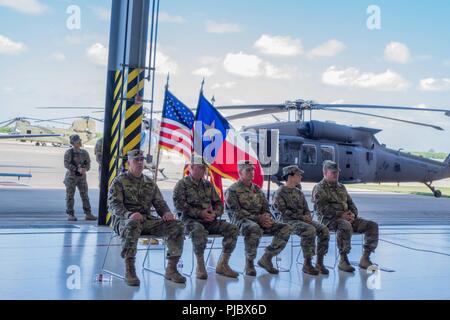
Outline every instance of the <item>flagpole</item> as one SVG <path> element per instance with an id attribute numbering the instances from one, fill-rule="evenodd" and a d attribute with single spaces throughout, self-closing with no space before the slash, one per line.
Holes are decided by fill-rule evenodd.
<path id="1" fill-rule="evenodd" d="M 155 171 L 154 178 L 154 182 L 157 183 L 157 178 L 159 169 L 160 157 L 161 152 L 161 148 L 159 144 L 159 140 L 158 138 L 157 149 L 157 158 Z M 165 101 L 167 93 L 169 86 L 170 75 L 168 72 L 165 88 L 165 93 L 163 106 L 162 115 L 164 114 L 165 105 Z M 160 134 L 159 137 L 160 139 Z"/>

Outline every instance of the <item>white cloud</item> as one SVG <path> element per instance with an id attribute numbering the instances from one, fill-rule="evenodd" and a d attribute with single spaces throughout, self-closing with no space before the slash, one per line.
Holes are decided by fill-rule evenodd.
<path id="1" fill-rule="evenodd" d="M 13 55 L 18 54 L 26 50 L 26 46 L 22 43 L 16 42 L 5 36 L 0 35 L 0 54 L 11 55 Z"/>
<path id="2" fill-rule="evenodd" d="M 206 23 L 206 28 L 207 32 L 212 33 L 230 33 L 241 32 L 242 30 L 241 26 L 237 24 L 233 23 L 217 22 L 209 20 Z"/>
<path id="3" fill-rule="evenodd" d="M 103 44 L 99 43 L 95 43 L 87 49 L 86 54 L 90 61 L 95 64 L 101 66 L 105 66 L 107 65 L 108 57 L 108 50 Z"/>
<path id="4" fill-rule="evenodd" d="M 292 74 L 288 71 L 287 70 L 283 70 L 269 63 L 265 63 L 265 67 L 264 65 L 265 71 L 265 76 L 272 79 L 290 79 L 292 78 Z"/>
<path id="5" fill-rule="evenodd" d="M 264 34 L 255 42 L 254 46 L 261 52 L 268 55 L 277 56 L 295 56 L 299 55 L 303 53 L 303 47 L 300 39 L 296 39 L 286 36 L 273 36 Z"/>
<path id="6" fill-rule="evenodd" d="M 246 103 L 244 100 L 238 99 L 232 99 L 234 98 L 230 99 L 231 104 L 234 105 L 242 105 Z"/>
<path id="7" fill-rule="evenodd" d="M 38 15 L 43 13 L 49 9 L 50 8 L 43 4 L 38 0 L 0 0 L 0 6 L 8 7 L 9 8 L 22 13 L 33 15 Z"/>
<path id="8" fill-rule="evenodd" d="M 62 62 L 66 61 L 66 57 L 63 53 L 59 52 L 57 52 L 53 53 L 50 57 L 50 59 L 58 62 Z"/>
<path id="9" fill-rule="evenodd" d="M 439 79 L 429 78 L 425 78 L 427 79 L 422 79 L 420 82 L 420 86 L 421 90 L 426 91 L 435 91 L 433 92 L 442 91 L 449 91 L 450 89 L 450 79 L 448 78 Z"/>
<path id="10" fill-rule="evenodd" d="M 171 15 L 165 12 L 161 12 L 159 15 L 159 20 L 160 22 L 175 23 L 184 23 L 187 21 L 181 16 Z"/>
<path id="11" fill-rule="evenodd" d="M 170 57 L 164 53 L 158 50 L 156 56 L 156 73 L 158 74 L 167 75 L 168 73 L 172 75 L 176 74 L 179 72 L 179 68 L 177 62 L 175 61 Z"/>
<path id="12" fill-rule="evenodd" d="M 232 74 L 247 77 L 253 78 L 262 75 L 262 70 L 261 70 L 263 62 L 258 56 L 245 54 L 242 52 L 240 52 L 235 54 L 231 53 L 227 54 L 224 60 L 223 65 L 226 71 Z"/>
<path id="13" fill-rule="evenodd" d="M 211 69 L 206 67 L 202 67 L 193 71 L 192 75 L 196 75 L 204 77 L 209 77 L 215 74 L 214 70 Z"/>
<path id="14" fill-rule="evenodd" d="M 385 49 L 384 56 L 387 61 L 404 64 L 409 62 L 411 59 L 410 51 L 408 47 L 404 44 L 399 42 L 390 42 L 386 47 Z"/>
<path id="15" fill-rule="evenodd" d="M 217 64 L 217 63 L 221 62 L 222 58 L 218 57 L 208 56 L 203 56 L 198 59 L 198 60 L 200 64 L 205 65 Z"/>
<path id="16" fill-rule="evenodd" d="M 345 49 L 346 47 L 343 43 L 337 40 L 333 39 L 332 39 L 313 49 L 308 53 L 308 57 L 313 59 L 316 58 L 327 58 L 332 57 L 337 55 Z"/>
<path id="17" fill-rule="evenodd" d="M 339 87 L 358 88 L 362 88 L 386 91 L 398 91 L 403 90 L 409 87 L 411 84 L 400 75 L 388 69 L 386 72 L 377 74 L 368 72 L 362 72 L 356 68 L 339 69 L 335 66 L 331 66 L 322 74 L 322 83 Z"/>
<path id="18" fill-rule="evenodd" d="M 244 77 L 253 78 L 263 76 L 273 79 L 290 79 L 293 77 L 292 72 L 292 68 L 288 67 L 279 68 L 275 66 L 270 63 L 263 60 L 255 55 L 251 55 L 240 52 L 235 54 L 231 53 L 228 53 L 223 63 L 224 69 L 228 72 L 232 74 Z"/>
<path id="19" fill-rule="evenodd" d="M 229 82 L 221 83 L 216 83 L 213 85 L 211 87 L 212 90 L 224 88 L 225 89 L 230 89 L 234 87 L 237 83 L 233 81 L 227 81 Z"/>
<path id="20" fill-rule="evenodd" d="M 99 19 L 103 21 L 109 21 L 111 16 L 111 12 L 108 8 L 100 6 L 91 6 L 91 8 L 94 13 L 98 18 Z"/>

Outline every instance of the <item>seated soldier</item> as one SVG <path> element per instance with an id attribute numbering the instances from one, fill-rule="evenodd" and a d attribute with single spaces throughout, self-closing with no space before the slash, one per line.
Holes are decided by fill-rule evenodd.
<path id="1" fill-rule="evenodd" d="M 327 227 L 313 220 L 304 195 L 302 191 L 298 188 L 301 182 L 303 171 L 295 165 L 283 167 L 283 177 L 286 182 L 284 186 L 279 187 L 274 196 L 274 207 L 280 212 L 282 221 L 290 225 L 294 228 L 294 234 L 298 235 L 301 239 L 301 246 L 304 258 L 303 272 L 312 275 L 325 274 L 329 274 L 328 269 L 323 265 L 324 257 L 328 250 L 329 235 L 329 231 Z M 315 254 L 316 250 L 316 246 L 315 242 L 316 234 L 318 239 L 317 258 L 316 268 L 312 264 L 312 258 Z"/>
<path id="2" fill-rule="evenodd" d="M 190 234 L 197 261 L 196 275 L 198 279 L 207 279 L 207 273 L 204 262 L 204 252 L 206 248 L 208 234 L 222 235 L 223 239 L 222 243 L 223 247 L 222 252 L 216 268 L 216 273 L 233 278 L 238 278 L 238 273 L 231 269 L 228 263 L 231 255 L 236 246 L 239 230 L 236 226 L 218 218 L 222 217 L 223 211 L 223 204 L 213 185 L 205 179 L 206 167 L 201 156 L 194 156 L 190 165 L 190 175 L 185 177 L 176 184 L 173 195 L 174 204 L 176 209 L 181 216 L 187 230 Z"/>
<path id="3" fill-rule="evenodd" d="M 324 177 L 314 188 L 312 194 L 312 200 L 321 222 L 327 226 L 330 230 L 337 232 L 337 244 L 339 249 L 340 255 L 339 269 L 346 272 L 351 272 L 355 271 L 348 259 L 348 255 L 351 249 L 351 240 L 352 232 L 360 233 L 364 234 L 364 252 L 360 260 L 359 267 L 366 269 L 373 264 L 370 260 L 370 255 L 376 248 L 378 244 L 378 224 L 372 221 L 363 219 L 358 216 L 358 210 L 351 197 L 348 193 L 344 185 L 338 182 L 340 170 L 335 162 L 327 160 L 323 164 L 323 173 Z"/>
<path id="4" fill-rule="evenodd" d="M 275 222 L 270 213 L 269 204 L 263 193 L 259 187 L 252 183 L 254 176 L 254 165 L 249 161 L 240 161 L 238 166 L 240 179 L 229 187 L 226 191 L 225 198 L 226 208 L 232 222 L 237 225 L 244 236 L 245 249 L 246 255 L 246 275 L 252 276 L 256 276 L 256 271 L 254 265 L 254 260 L 256 256 L 259 243 L 263 233 L 274 236 L 271 244 L 265 249 L 265 253 L 258 262 L 258 265 L 272 274 L 278 274 L 279 271 L 273 267 L 272 258 L 280 253 L 285 247 L 289 239 L 292 228 L 288 225 L 283 223 Z"/>
<path id="5" fill-rule="evenodd" d="M 138 240 L 141 235 L 152 235 L 160 237 L 167 237 L 168 252 L 167 256 L 168 262 L 165 274 L 166 279 L 179 283 L 185 283 L 186 279 L 177 271 L 177 264 L 182 254 L 184 239 L 184 226 L 182 222 L 175 219 L 155 182 L 148 177 L 142 174 L 144 167 L 144 156 L 141 150 L 133 150 L 127 153 L 129 169 L 115 178 L 109 191 L 108 200 L 108 207 L 112 214 L 114 230 L 122 237 L 122 249 L 121 256 L 125 259 L 126 269 L 125 280 L 129 286 L 139 286 L 140 281 L 135 272 L 135 259 Z M 153 205 L 160 218 L 155 217 L 150 213 Z"/>

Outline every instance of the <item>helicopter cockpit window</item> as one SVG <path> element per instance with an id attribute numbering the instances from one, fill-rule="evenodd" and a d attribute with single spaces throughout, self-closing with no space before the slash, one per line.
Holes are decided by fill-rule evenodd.
<path id="1" fill-rule="evenodd" d="M 335 161 L 335 154 L 334 147 L 332 146 L 321 146 L 321 149 L 322 161 L 331 160 L 331 161 Z"/>
<path id="2" fill-rule="evenodd" d="M 315 145 L 303 145 L 302 152 L 302 163 L 305 164 L 313 164 L 313 165 L 317 163 L 317 150 Z"/>

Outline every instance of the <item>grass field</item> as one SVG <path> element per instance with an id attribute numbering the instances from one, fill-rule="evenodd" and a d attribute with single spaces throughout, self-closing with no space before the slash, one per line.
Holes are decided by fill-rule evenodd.
<path id="1" fill-rule="evenodd" d="M 361 189 L 374 190 L 388 192 L 394 192 L 399 193 L 420 195 L 429 196 L 433 196 L 432 192 L 425 186 L 415 185 L 409 186 L 405 186 L 401 185 L 399 186 L 392 184 L 355 184 L 346 186 L 350 189 Z M 450 187 L 438 187 L 437 189 L 442 192 L 442 197 L 450 198 Z"/>

